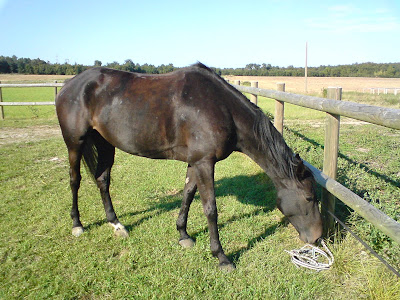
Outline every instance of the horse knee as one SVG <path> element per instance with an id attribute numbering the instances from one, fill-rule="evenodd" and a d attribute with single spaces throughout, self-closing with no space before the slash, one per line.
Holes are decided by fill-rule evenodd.
<path id="1" fill-rule="evenodd" d="M 81 180 L 81 175 L 71 171 L 70 174 L 70 185 L 72 189 L 79 189 Z"/>
<path id="2" fill-rule="evenodd" d="M 109 180 L 108 176 L 101 176 L 96 179 L 97 187 L 103 192 L 108 190 L 109 186 Z"/>

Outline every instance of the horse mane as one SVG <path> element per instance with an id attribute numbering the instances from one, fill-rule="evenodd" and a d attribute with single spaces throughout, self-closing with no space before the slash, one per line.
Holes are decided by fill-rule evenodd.
<path id="1" fill-rule="evenodd" d="M 257 105 L 253 103 L 239 91 L 232 86 L 210 68 L 199 62 L 191 66 L 191 68 L 195 68 L 201 72 L 206 72 L 223 85 L 223 87 L 227 89 L 232 93 L 251 110 L 255 113 L 255 117 L 253 127 L 253 131 L 259 143 L 259 149 L 267 154 L 270 158 L 274 160 L 279 171 L 292 179 L 296 178 L 295 171 L 299 161 L 296 161 L 293 151 L 289 148 L 282 136 L 276 129 L 265 114 Z"/>
<path id="2" fill-rule="evenodd" d="M 279 171 L 284 174 L 288 177 L 292 179 L 296 179 L 295 172 L 295 167 L 299 164 L 296 160 L 293 152 L 288 146 L 284 140 L 282 136 L 276 129 L 266 115 L 258 108 L 256 111 L 256 117 L 254 123 L 253 130 L 255 134 L 258 138 L 260 150 L 268 153 L 270 157 L 274 160 Z"/>

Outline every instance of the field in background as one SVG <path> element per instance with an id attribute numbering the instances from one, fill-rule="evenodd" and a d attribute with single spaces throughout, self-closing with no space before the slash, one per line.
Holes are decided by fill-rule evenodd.
<path id="1" fill-rule="evenodd" d="M 308 92 L 312 94 L 321 94 L 324 88 L 333 87 L 342 87 L 344 92 L 352 91 L 363 92 L 363 89 L 380 87 L 381 88 L 400 88 L 400 78 L 386 78 L 342 77 L 308 77 Z M 305 81 L 304 77 L 278 77 L 248 76 L 223 76 L 232 82 L 233 80 L 250 81 L 259 81 L 259 88 L 270 89 L 276 90 L 276 83 L 285 83 L 287 92 L 303 94 L 305 93 Z"/>
<path id="2" fill-rule="evenodd" d="M 9 74 L 0 74 L 0 81 L 3 83 L 17 83 L 28 82 L 32 83 L 36 82 L 37 83 L 41 83 L 54 82 L 54 80 L 61 82 L 73 77 L 73 75 L 31 75 Z"/>

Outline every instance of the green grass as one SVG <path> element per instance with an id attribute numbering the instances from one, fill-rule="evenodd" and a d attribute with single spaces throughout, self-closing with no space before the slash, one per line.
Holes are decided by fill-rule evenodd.
<path id="1" fill-rule="evenodd" d="M 189 217 L 189 233 L 197 240 L 194 249 L 183 250 L 177 243 L 178 235 L 174 227 L 180 204 L 186 164 L 172 161 L 157 161 L 131 156 L 118 151 L 114 168 L 111 192 L 118 215 L 130 232 L 130 237 L 124 240 L 113 237 L 112 230 L 104 219 L 104 213 L 97 189 L 85 172 L 80 193 L 80 209 L 86 232 L 78 239 L 71 235 L 69 179 L 65 148 L 61 137 L 36 142 L 15 144 L 1 147 L 0 169 L 3 198 L 0 204 L 1 217 L 0 264 L 0 298 L 122 298 L 226 298 L 310 299 L 321 298 L 353 298 L 360 295 L 373 298 L 382 296 L 388 298 L 400 296 L 400 284 L 386 269 L 362 250 L 349 236 L 330 246 L 336 258 L 336 263 L 332 270 L 319 273 L 296 268 L 283 250 L 298 248 L 302 245 L 293 227 L 287 224 L 274 204 L 275 190 L 270 181 L 252 161 L 243 155 L 235 154 L 217 165 L 215 178 L 221 240 L 227 254 L 237 264 L 237 271 L 227 274 L 218 270 L 217 260 L 210 255 L 206 221 L 198 197 L 194 201 Z"/>
<path id="2" fill-rule="evenodd" d="M 362 103 L 370 105 L 378 106 L 382 106 L 394 108 L 400 109 L 400 94 L 396 95 L 392 94 L 379 94 L 381 95 L 367 93 L 355 92 L 345 92 L 343 95 L 343 99 L 354 102 Z"/>
<path id="3" fill-rule="evenodd" d="M 285 103 L 284 108 L 284 114 L 285 120 L 298 120 L 302 121 L 307 120 L 319 120 L 323 121 L 325 117 L 325 113 L 319 111 L 306 108 L 297 106 L 289 103 Z M 273 116 L 275 109 L 275 100 L 263 97 L 258 97 L 258 106 L 262 108 L 265 112 L 269 112 Z"/>
<path id="4" fill-rule="evenodd" d="M 97 189 L 84 170 L 80 194 L 80 212 L 86 231 L 79 239 L 71 235 L 71 221 L 69 215 L 71 204 L 66 149 L 61 137 L 51 137 L 36 142 L 22 142 L 0 146 L 0 179 L 3 197 L 0 206 L 0 299 L 46 299 L 50 298 L 103 299 L 149 298 L 164 299 L 176 298 L 187 299 L 283 299 L 398 299 L 400 295 L 400 282 L 390 272 L 349 235 L 343 232 L 329 245 L 335 257 L 335 263 L 331 270 L 318 273 L 294 267 L 284 250 L 302 247 L 294 229 L 275 207 L 275 189 L 268 178 L 255 163 L 242 154 L 233 154 L 226 160 L 217 164 L 215 177 L 221 241 L 226 253 L 238 266 L 232 274 L 218 271 L 217 260 L 210 255 L 207 224 L 197 195 L 189 215 L 188 231 L 196 240 L 195 248 L 184 250 L 179 246 L 175 222 L 179 211 L 186 166 L 181 162 L 152 160 L 136 157 L 117 151 L 112 177 L 111 193 L 117 214 L 130 233 L 128 240 L 113 237 L 112 230 L 105 220 L 105 215 Z M 400 218 L 399 166 L 398 153 L 400 142 L 399 132 L 372 125 L 363 126 L 341 125 L 339 181 L 349 187 L 394 218 Z M 317 167 L 322 167 L 324 128 L 311 126 L 306 120 L 322 123 L 324 115 L 316 116 L 308 109 L 292 109 L 288 104 L 285 108 L 285 118 L 290 126 L 285 129 L 284 136 L 289 145 L 304 158 Z M 399 269 L 400 247 L 352 212 L 339 204 L 338 211 L 343 219 L 376 250 Z M 0 126 L 27 126 L 31 124 L 56 124 L 55 116 L 42 117 L 9 117 Z M 260 106 L 273 114 L 273 101 L 260 99 Z"/>
<path id="5" fill-rule="evenodd" d="M 45 105 L 47 106 L 4 106 L 4 112 L 5 118 L 8 122 L 9 126 L 17 126 L 20 122 L 22 126 L 29 122 L 32 124 L 42 124 L 48 122 L 55 124 L 55 106 Z M 54 88 L 35 87 L 37 88 L 2 88 L 2 97 L 4 102 L 35 102 L 54 101 Z"/>

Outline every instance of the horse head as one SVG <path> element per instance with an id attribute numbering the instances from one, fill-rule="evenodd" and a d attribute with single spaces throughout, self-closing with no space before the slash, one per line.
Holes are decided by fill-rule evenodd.
<path id="1" fill-rule="evenodd" d="M 288 219 L 291 224 L 295 227 L 299 234 L 300 239 L 304 242 L 309 243 L 314 243 L 322 236 L 322 221 L 316 198 L 314 189 L 315 181 L 310 170 L 305 165 L 298 155 L 294 159 L 294 179 L 283 179 L 277 193 L 277 205 L 279 209 Z"/>

